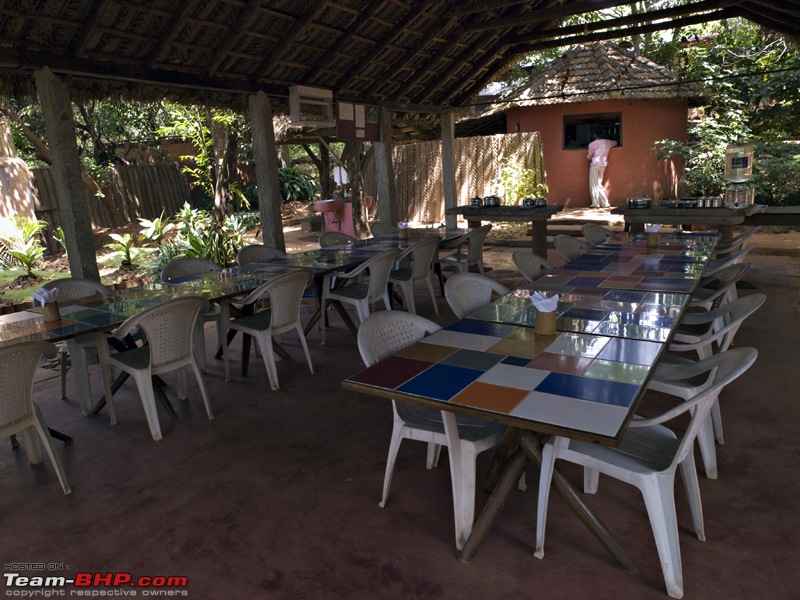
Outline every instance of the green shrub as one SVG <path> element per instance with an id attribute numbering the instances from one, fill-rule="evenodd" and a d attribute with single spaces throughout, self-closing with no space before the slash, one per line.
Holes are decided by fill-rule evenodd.
<path id="1" fill-rule="evenodd" d="M 32 275 L 33 268 L 38 264 L 43 255 L 44 251 L 39 235 L 46 229 L 47 223 L 43 221 L 18 217 L 14 217 L 10 220 L 15 230 L 0 239 L 0 246 L 3 250 L 0 254 L 0 259 L 4 264 L 4 268 L 11 268 L 18 265 L 22 267 L 28 276 Z"/>

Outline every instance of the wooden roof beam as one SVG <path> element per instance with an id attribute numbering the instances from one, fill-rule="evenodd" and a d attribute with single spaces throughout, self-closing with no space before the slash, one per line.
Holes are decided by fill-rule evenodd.
<path id="1" fill-rule="evenodd" d="M 77 39 L 75 46 L 75 56 L 80 57 L 84 56 L 87 42 L 99 21 L 103 9 L 108 4 L 108 0 L 94 0 L 88 13 L 88 18 L 86 23 L 79 33 Z"/>
<path id="2" fill-rule="evenodd" d="M 346 72 L 344 76 L 337 81 L 334 87 L 337 90 L 344 88 L 350 83 L 351 79 L 361 72 L 366 65 L 370 63 L 372 59 L 376 57 L 394 42 L 401 33 L 419 14 L 410 10 L 393 28 L 375 48 L 370 52 L 365 54 L 359 62 L 354 65 Z"/>
<path id="3" fill-rule="evenodd" d="M 150 49 L 145 56 L 143 61 L 146 68 L 152 67 L 160 53 L 164 50 L 171 41 L 177 31 L 182 25 L 184 20 L 190 9 L 190 2 L 187 0 L 180 0 L 177 4 L 173 13 L 155 39 L 156 43 L 152 45 Z"/>
<path id="4" fill-rule="evenodd" d="M 675 19 L 667 22 L 645 25 L 621 30 L 605 31 L 547 40 L 548 41 L 519 42 L 514 45 L 510 51 L 514 54 L 521 54 L 546 49 L 620 38 L 674 28 L 741 16 L 742 10 L 738 7 L 731 7 L 700 15 L 692 15 Z M 538 33 L 537 38 L 546 37 L 541 33 L 547 33 L 548 37 L 560 35 L 559 28 Z"/>
<path id="5" fill-rule="evenodd" d="M 486 31 L 493 29 L 505 29 L 527 25 L 532 25 L 553 20 L 559 20 L 567 17 L 614 7 L 633 4 L 639 0 L 579 0 L 572 2 L 567 2 L 551 8 L 538 9 L 530 12 L 507 17 L 495 18 L 482 22 L 465 26 L 465 31 L 469 32 Z"/>
<path id="6" fill-rule="evenodd" d="M 211 62 L 207 71 L 208 75 L 213 76 L 217 71 L 222 63 L 236 45 L 240 43 L 241 39 L 251 22 L 250 16 L 256 12 L 261 3 L 261 0 L 248 0 L 240 15 L 235 29 L 231 30 L 225 38 L 220 46 L 216 49 L 215 56 Z"/>
<path id="7" fill-rule="evenodd" d="M 286 48 L 290 45 L 305 28 L 312 21 L 327 7 L 327 2 L 323 0 L 311 5 L 314 7 L 301 18 L 298 18 L 287 33 L 287 34 L 280 36 L 280 46 L 277 44 L 267 52 L 267 56 L 255 70 L 255 74 L 252 79 L 256 82 L 269 71 L 274 65 L 276 60 L 281 57 Z"/>
<path id="8" fill-rule="evenodd" d="M 780 2 L 781 12 L 785 13 L 800 19 L 800 3 L 787 1 Z M 756 4 L 764 7 L 768 9 L 774 9 L 777 2 L 766 0 L 748 0 L 750 1 L 740 3 L 745 9 L 752 10 L 749 6 L 751 4 Z"/>
<path id="9" fill-rule="evenodd" d="M 762 6 L 757 9 L 743 8 L 743 17 L 769 29 L 779 31 L 785 35 L 790 35 L 794 37 L 800 38 L 800 29 L 792 24 L 784 18 L 780 12 L 772 10 Z"/>
<path id="10" fill-rule="evenodd" d="M 673 19 L 700 12 L 709 12 L 715 9 L 724 8 L 736 3 L 736 0 L 704 0 L 700 2 L 644 13 L 634 14 L 622 17 L 565 27 L 559 27 L 557 31 L 559 36 L 577 35 L 611 29 L 619 27 L 642 24 L 665 19 Z M 523 34 L 509 40 L 510 44 L 523 43 L 531 38 Z M 553 37 L 552 30 L 543 30 L 536 33 L 537 36 L 546 37 Z"/>

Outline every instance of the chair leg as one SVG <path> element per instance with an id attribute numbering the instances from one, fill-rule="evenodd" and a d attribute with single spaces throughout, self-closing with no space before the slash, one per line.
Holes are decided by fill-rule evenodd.
<path id="1" fill-rule="evenodd" d="M 672 475 L 666 477 L 656 474 L 643 481 L 640 488 L 644 499 L 654 536 L 662 568 L 668 595 L 673 598 L 682 598 L 683 592 L 681 561 L 676 513 L 674 499 L 674 479 Z"/>
<path id="2" fill-rule="evenodd" d="M 225 381 L 230 381 L 229 349 L 229 345 L 227 342 L 223 342 L 222 346 L 224 366 L 225 376 Z M 229 328 L 227 323 L 223 323 L 223 327 L 224 330 L 223 339 L 227 341 L 227 337 Z"/>
<path id="3" fill-rule="evenodd" d="M 60 367 L 61 385 L 61 389 L 62 399 L 67 399 L 66 392 L 67 368 L 67 361 L 68 353 L 65 346 L 62 346 L 60 353 Z"/>
<path id="4" fill-rule="evenodd" d="M 270 335 L 260 333 L 254 337 L 257 344 L 261 351 L 263 359 L 270 383 L 271 389 L 275 390 L 279 390 L 279 385 L 276 362 L 272 346 L 272 339 Z"/>
<path id="5" fill-rule="evenodd" d="M 569 439 L 557 436 L 551 442 L 545 443 L 542 449 L 542 463 L 540 469 L 539 490 L 537 506 L 537 517 L 536 540 L 534 556 L 540 559 L 544 556 L 544 545 L 546 521 L 550 491 L 554 469 L 554 465 L 556 457 L 560 452 L 568 446 Z"/>
<path id="6" fill-rule="evenodd" d="M 584 467 L 584 493 L 588 494 L 592 494 L 596 493 L 598 488 L 599 482 L 599 472 L 595 469 L 591 469 L 587 467 Z"/>
<path id="7" fill-rule="evenodd" d="M 460 439 L 454 413 L 442 411 L 442 415 L 447 441 L 451 473 L 451 483 L 453 498 L 455 529 L 456 548 L 461 551 L 471 531 L 474 514 L 474 502 L 475 480 L 474 468 L 470 469 L 465 463 L 469 461 L 469 457 Z"/>
<path id="8" fill-rule="evenodd" d="M 197 382 L 207 413 L 209 420 L 212 420 L 214 417 L 210 403 L 207 391 L 199 366 L 193 361 L 190 366 L 196 378 Z"/>
<path id="9" fill-rule="evenodd" d="M 380 507 L 385 507 L 389 492 L 397 456 L 402 439 L 402 423 L 396 420 L 393 427 L 392 436 L 388 453 L 384 481 L 382 498 L 379 504 Z"/>
<path id="10" fill-rule="evenodd" d="M 34 404 L 34 411 L 36 422 L 35 427 L 42 445 L 43 445 L 51 461 L 65 495 L 71 494 L 71 489 L 67 479 L 65 471 L 59 455 L 56 450 L 42 414 L 38 406 Z"/>
<path id="11" fill-rule="evenodd" d="M 78 396 L 81 409 L 84 415 L 90 415 L 92 410 L 91 392 L 86 351 L 78 346 L 75 339 L 69 339 L 67 344 L 72 364 L 72 368 L 78 392 Z"/>
<path id="12" fill-rule="evenodd" d="M 428 288 L 431 298 L 434 309 L 437 316 L 439 315 L 438 305 L 435 294 L 432 276 L 428 276 L 426 279 L 426 284 Z"/>
<path id="13" fill-rule="evenodd" d="M 303 330 L 299 322 L 296 325 L 296 329 L 298 333 L 299 339 L 303 348 L 311 374 L 314 374 L 313 364 L 312 363 L 307 342 L 304 335 Z"/>
<path id="14" fill-rule="evenodd" d="M 186 374 L 184 367 L 180 367 L 175 371 L 176 383 L 176 387 L 177 395 L 179 400 L 188 400 L 188 392 Z M 198 366 L 199 369 L 199 363 Z"/>
<path id="15" fill-rule="evenodd" d="M 714 441 L 714 435 L 711 415 L 709 414 L 705 418 L 698 431 L 697 440 L 704 466 L 706 477 L 710 479 L 717 479 L 718 475 L 717 467 L 716 452 Z"/>
<path id="16" fill-rule="evenodd" d="M 152 377 L 149 369 L 144 370 L 136 370 L 131 373 L 135 379 L 150 431 L 154 440 L 158 441 L 162 439 L 162 435 L 155 402 L 155 397 L 153 387 Z"/>
<path id="17" fill-rule="evenodd" d="M 428 442 L 427 447 L 427 454 L 426 469 L 432 469 L 438 466 L 441 450 L 442 446 L 433 442 Z"/>
<path id="18" fill-rule="evenodd" d="M 113 403 L 113 395 L 111 390 L 110 379 L 109 349 L 107 341 L 98 334 L 98 351 L 100 367 L 103 383 L 104 395 L 111 425 L 113 426 L 117 424 L 117 420 Z"/>
<path id="19" fill-rule="evenodd" d="M 193 352 L 196 360 L 201 371 L 205 372 L 206 368 L 206 357 L 205 346 L 204 325 L 202 320 L 198 319 L 194 328 L 192 341 L 193 343 Z"/>
<path id="20" fill-rule="evenodd" d="M 714 437 L 719 444 L 724 444 L 724 440 L 721 419 L 721 413 L 718 398 L 712 406 L 710 414 L 713 425 Z"/>
<path id="21" fill-rule="evenodd" d="M 21 431 L 24 449 L 30 464 L 35 465 L 41 464 L 43 461 L 40 443 L 35 426 L 31 425 Z"/>
<path id="22" fill-rule="evenodd" d="M 689 452 L 686 458 L 679 465 L 691 512 L 694 529 L 699 540 L 705 541 L 703 512 L 697 471 L 693 453 Z"/>

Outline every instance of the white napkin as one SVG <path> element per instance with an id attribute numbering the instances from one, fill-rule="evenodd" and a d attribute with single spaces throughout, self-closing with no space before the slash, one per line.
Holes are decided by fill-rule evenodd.
<path id="1" fill-rule="evenodd" d="M 43 307 L 48 303 L 52 303 L 56 302 L 58 293 L 58 288 L 53 288 L 49 289 L 40 289 L 33 293 L 33 299 L 39 303 Z"/>
<path id="2" fill-rule="evenodd" d="M 528 297 L 537 311 L 544 312 L 554 312 L 560 299 L 560 293 L 546 298 L 541 292 L 534 292 Z"/>
<path id="3" fill-rule="evenodd" d="M 659 224 L 645 224 L 644 227 L 646 232 L 651 233 L 655 233 L 659 232 L 661 225 Z"/>

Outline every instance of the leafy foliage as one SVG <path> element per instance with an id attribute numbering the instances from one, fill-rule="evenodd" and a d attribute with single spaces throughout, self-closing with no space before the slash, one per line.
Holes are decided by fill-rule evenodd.
<path id="1" fill-rule="evenodd" d="M 317 186 L 316 181 L 297 167 L 293 167 L 279 168 L 280 189 L 282 198 L 284 203 L 296 201 L 308 202 L 312 201 L 317 190 Z"/>
<path id="2" fill-rule="evenodd" d="M 537 173 L 534 169 L 525 168 L 515 161 L 506 160 L 502 170 L 496 182 L 496 188 L 506 204 L 518 204 L 525 197 L 542 197 L 548 192 L 548 186 L 543 180 L 541 173 Z"/>
<path id="3" fill-rule="evenodd" d="M 5 268 L 12 267 L 18 265 L 22 266 L 28 276 L 32 275 L 33 269 L 42 258 L 44 250 L 39 236 L 47 228 L 47 223 L 43 221 L 18 217 L 12 217 L 11 222 L 14 227 L 13 231 L 0 238 L 0 249 Z"/>
<path id="4" fill-rule="evenodd" d="M 122 257 L 121 267 L 132 267 L 134 263 L 134 237 L 129 233 L 122 234 L 110 233 L 109 236 L 115 241 L 111 243 L 105 244 L 105 247 L 111 250 L 117 255 Z"/>

